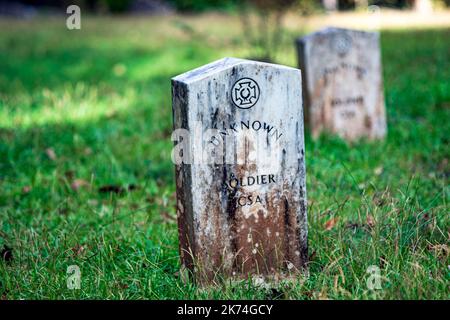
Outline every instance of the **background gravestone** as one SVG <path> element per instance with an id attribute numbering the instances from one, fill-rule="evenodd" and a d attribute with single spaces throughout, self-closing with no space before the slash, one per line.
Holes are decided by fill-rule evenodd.
<path id="1" fill-rule="evenodd" d="M 383 138 L 386 133 L 386 121 L 381 66 L 379 34 L 374 32 L 367 32 L 335 28 L 327 28 L 321 31 L 311 34 L 297 41 L 299 64 L 303 74 L 303 93 L 305 104 L 306 121 L 310 127 L 313 137 L 317 137 L 321 132 L 326 131 L 336 134 L 347 140 L 354 140 L 365 136 L 370 139 Z"/>
<path id="2" fill-rule="evenodd" d="M 249 274 L 269 275 L 274 278 L 283 277 L 304 267 L 307 259 L 307 226 L 303 123 L 300 71 L 293 68 L 232 58 L 225 58 L 176 77 L 172 81 L 174 129 L 187 128 L 191 136 L 182 138 L 174 131 L 172 139 L 177 142 L 174 153 L 183 156 L 183 163 L 176 165 L 177 209 L 182 265 L 194 271 L 199 280 L 212 280 L 216 274 L 245 278 Z M 205 163 L 206 154 L 214 156 L 214 163 Z M 183 148 L 177 148 L 190 139 L 191 143 Z M 205 134 L 213 127 L 212 134 Z M 199 140 L 202 134 L 207 136 Z"/>

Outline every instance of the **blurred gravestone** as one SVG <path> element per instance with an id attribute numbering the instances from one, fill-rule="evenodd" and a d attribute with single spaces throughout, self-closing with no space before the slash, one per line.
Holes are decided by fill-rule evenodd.
<path id="1" fill-rule="evenodd" d="M 183 266 L 194 271 L 197 280 L 201 282 L 214 280 L 217 275 L 245 278 L 249 275 L 271 279 L 282 278 L 303 268 L 307 258 L 307 230 L 303 122 L 301 88 L 301 74 L 299 70 L 282 66 L 232 58 L 225 58 L 173 78 L 172 83 L 174 126 L 173 140 L 178 142 L 174 149 L 173 158 L 176 164 L 177 212 L 179 228 L 180 252 Z"/>
<path id="2" fill-rule="evenodd" d="M 348 140 L 354 140 L 365 136 L 370 139 L 383 138 L 386 133 L 385 107 L 381 69 L 381 61 L 379 41 L 379 34 L 375 32 L 367 32 L 334 28 L 327 28 L 321 31 L 309 35 L 297 40 L 299 63 L 303 76 L 303 93 L 305 104 L 306 120 L 314 138 L 324 131 L 336 134 Z"/>

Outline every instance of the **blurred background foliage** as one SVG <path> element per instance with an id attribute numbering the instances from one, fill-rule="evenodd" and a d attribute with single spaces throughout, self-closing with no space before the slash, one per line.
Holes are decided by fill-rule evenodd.
<path id="1" fill-rule="evenodd" d="M 71 4 L 75 4 L 94 13 L 102 13 L 106 12 L 115 13 L 124 13 L 134 8 L 155 7 L 168 6 L 181 12 L 201 12 L 209 10 L 214 10 L 237 11 L 246 6 L 250 5 L 260 9 L 265 8 L 275 9 L 290 7 L 294 7 L 299 11 L 303 13 L 310 13 L 324 10 L 324 4 L 328 0 L 232 0 L 62 0 L 22 0 L 13 2 L 42 7 L 55 7 L 64 8 Z M 356 8 L 360 5 L 375 5 L 385 7 L 401 9 L 414 7 L 414 3 L 422 0 L 330 0 L 335 3 L 338 10 L 351 10 Z M 436 7 L 450 6 L 450 0 L 430 0 Z"/>
<path id="2" fill-rule="evenodd" d="M 398 9 L 413 8 L 417 10 L 428 10 L 432 7 L 439 8 L 450 4 L 450 0 L 245 0 L 241 1 L 237 0 L 65 0 L 61 1 L 53 0 L 15 0 L 10 3 L 19 3 L 24 6 L 32 7 L 34 11 L 41 10 L 56 10 L 63 11 L 69 4 L 76 4 L 80 6 L 84 15 L 86 11 L 92 15 L 107 14 L 147 14 L 154 15 L 178 13 L 190 14 L 201 13 L 208 11 L 221 11 L 240 16 L 240 20 L 247 44 L 255 50 L 249 58 L 267 62 L 273 62 L 284 36 L 283 25 L 287 13 L 292 13 L 305 17 L 313 14 L 327 12 L 357 10 L 362 11 L 375 10 L 379 7 Z M 0 16 L 2 10 L 0 5 Z"/>

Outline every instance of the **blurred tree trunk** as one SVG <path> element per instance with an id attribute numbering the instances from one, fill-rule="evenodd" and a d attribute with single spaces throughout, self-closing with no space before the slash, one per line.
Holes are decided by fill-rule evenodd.
<path id="1" fill-rule="evenodd" d="M 295 2 L 295 0 L 248 0 L 241 8 L 241 18 L 244 36 L 252 46 L 256 46 L 260 52 L 255 59 L 267 62 L 272 62 L 282 42 L 283 30 L 283 19 L 287 11 Z M 256 23 L 256 27 L 253 26 L 250 12 L 248 4 L 249 5 L 257 10 L 258 20 Z"/>

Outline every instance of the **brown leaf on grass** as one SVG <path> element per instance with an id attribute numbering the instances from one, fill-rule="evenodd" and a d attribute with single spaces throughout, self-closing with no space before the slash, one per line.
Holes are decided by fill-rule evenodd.
<path id="1" fill-rule="evenodd" d="M 367 225 L 369 228 L 373 228 L 375 225 L 375 218 L 374 220 L 373 216 L 369 215 L 367 215 L 366 220 Z"/>
<path id="2" fill-rule="evenodd" d="M 5 245 L 4 246 L 0 251 L 0 258 L 3 260 L 7 262 L 11 262 L 13 259 L 13 252 L 12 248 L 9 247 Z"/>
<path id="3" fill-rule="evenodd" d="M 336 216 L 336 218 L 332 218 L 325 223 L 324 226 L 325 230 L 329 231 L 329 230 L 333 229 L 336 224 L 336 223 L 338 219 Z"/>
<path id="4" fill-rule="evenodd" d="M 56 154 L 53 148 L 47 148 L 45 151 L 45 152 L 49 159 L 53 160 L 54 162 L 57 158 Z"/>
<path id="5" fill-rule="evenodd" d="M 24 186 L 22 189 L 22 193 L 25 194 L 29 194 L 27 193 L 31 192 L 32 189 L 31 186 Z"/>
<path id="6" fill-rule="evenodd" d="M 79 190 L 80 188 L 88 186 L 89 184 L 86 180 L 80 179 L 75 179 L 71 184 L 71 188 L 75 191 Z"/>
<path id="7" fill-rule="evenodd" d="M 74 256 L 78 256 L 84 253 L 85 249 L 85 247 L 81 245 L 76 245 L 70 249 L 72 250 Z"/>

